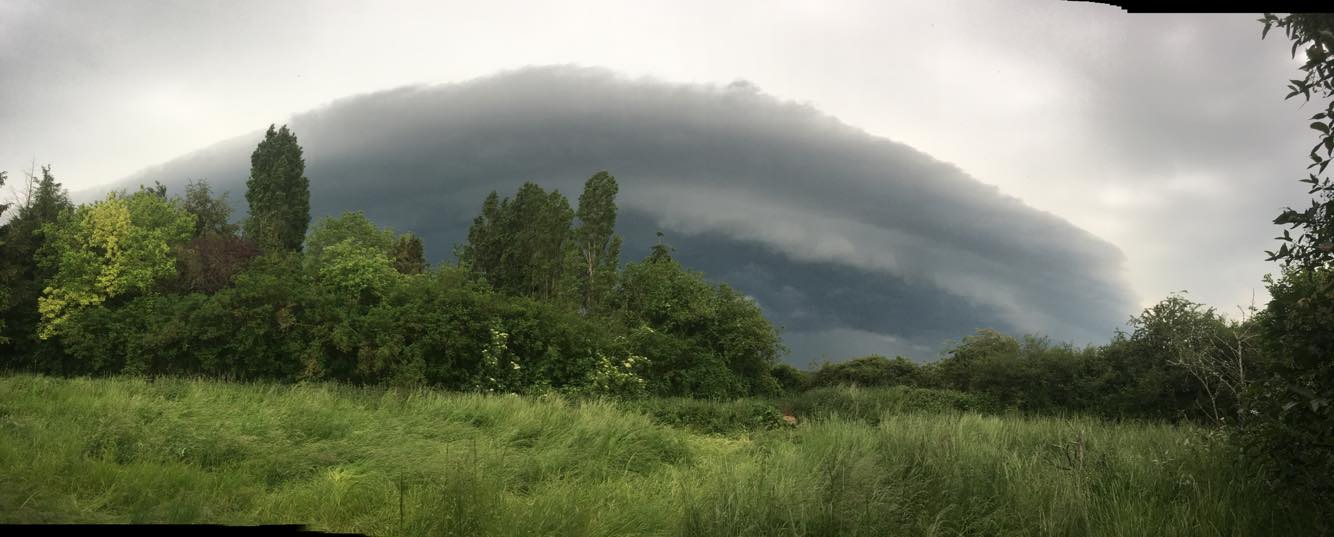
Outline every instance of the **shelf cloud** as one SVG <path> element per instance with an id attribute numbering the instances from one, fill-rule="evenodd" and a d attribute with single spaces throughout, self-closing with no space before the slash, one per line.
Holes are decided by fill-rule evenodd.
<path id="1" fill-rule="evenodd" d="M 805 105 L 784 101 L 742 81 L 725 86 L 686 85 L 624 77 L 595 67 L 530 67 L 456 84 L 408 87 L 351 97 L 293 117 L 289 122 L 305 151 L 314 218 L 360 209 L 378 223 L 422 235 L 432 261 L 448 262 L 489 190 L 510 196 L 524 180 L 560 190 L 575 203 L 585 178 L 602 169 L 617 177 L 625 262 L 643 257 L 662 231 L 682 262 L 751 296 L 784 331 L 794 365 L 875 352 L 931 359 L 945 341 L 987 326 L 1015 333 L 1038 332 L 1079 344 L 1103 340 L 1137 305 L 1125 279 L 1124 255 L 1111 244 L 906 145 L 866 133 Z M 263 135 L 260 129 L 138 173 L 115 184 L 128 187 L 160 181 L 176 193 L 189 179 L 206 179 L 243 213 L 250 153 Z"/>

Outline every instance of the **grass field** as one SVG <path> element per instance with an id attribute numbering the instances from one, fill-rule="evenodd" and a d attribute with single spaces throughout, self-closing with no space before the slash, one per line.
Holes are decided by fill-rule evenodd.
<path id="1" fill-rule="evenodd" d="M 0 522 L 305 524 L 316 530 L 387 535 L 1289 535 L 1309 535 L 1310 522 L 1283 508 L 1242 470 L 1218 439 L 1197 428 L 1152 424 L 1115 424 L 1083 419 L 996 417 L 958 411 L 884 413 L 874 424 L 831 416 L 806 421 L 795 427 L 712 434 L 660 424 L 634 406 L 540 398 L 354 388 L 332 385 L 247 385 L 185 380 L 63 379 L 19 375 L 0 377 Z"/>

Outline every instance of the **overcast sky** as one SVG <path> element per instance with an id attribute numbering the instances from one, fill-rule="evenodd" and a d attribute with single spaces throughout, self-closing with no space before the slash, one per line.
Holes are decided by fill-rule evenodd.
<path id="1" fill-rule="evenodd" d="M 1261 42 L 1255 15 L 1132 15 L 1099 4 L 1043 1 L 904 2 L 765 1 L 554 2 L 93 2 L 0 0 L 0 168 L 17 178 L 32 162 L 47 163 L 71 190 L 90 188 L 352 95 L 411 85 L 458 82 L 532 65 L 573 64 L 676 84 L 718 84 L 744 79 L 772 97 L 808 105 L 870 135 L 907 145 L 1112 244 L 1123 256 L 1124 276 L 1138 306 L 1148 305 L 1177 289 L 1225 310 L 1263 293 L 1260 277 L 1275 267 L 1262 259 L 1278 229 L 1269 223 L 1283 205 L 1303 202 L 1302 165 L 1313 138 L 1303 119 L 1313 112 L 1283 98 L 1285 81 L 1297 72 L 1281 33 Z"/>

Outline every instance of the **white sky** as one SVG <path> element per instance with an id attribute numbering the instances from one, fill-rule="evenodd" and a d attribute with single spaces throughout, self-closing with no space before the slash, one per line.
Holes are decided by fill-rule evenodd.
<path id="1" fill-rule="evenodd" d="M 1278 229 L 1268 223 L 1284 204 L 1301 203 L 1304 154 L 1314 140 L 1302 120 L 1311 113 L 1283 99 L 1285 81 L 1297 72 L 1281 34 L 1261 42 L 1255 15 L 1134 15 L 1093 3 L 1018 1 L 996 2 L 671 1 L 429 2 L 97 2 L 0 0 L 0 167 L 17 180 L 33 161 L 48 164 L 71 191 L 92 187 L 343 97 L 405 85 L 461 81 L 527 65 L 579 64 L 672 82 L 725 84 L 743 78 L 776 97 L 807 103 L 867 132 L 908 144 L 1115 244 L 1126 254 L 1130 283 L 1145 306 L 1179 289 L 1224 310 L 1263 295 L 1260 277 L 1276 268 L 1262 259 Z"/>

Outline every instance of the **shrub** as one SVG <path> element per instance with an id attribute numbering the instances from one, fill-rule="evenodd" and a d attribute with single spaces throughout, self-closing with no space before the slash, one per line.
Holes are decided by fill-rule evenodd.
<path id="1" fill-rule="evenodd" d="M 920 385 L 920 366 L 900 356 L 891 360 L 883 356 L 872 355 L 838 363 L 826 363 L 809 376 L 810 387 L 847 385 L 866 386 L 891 386 L 902 385 L 911 386 Z"/>

